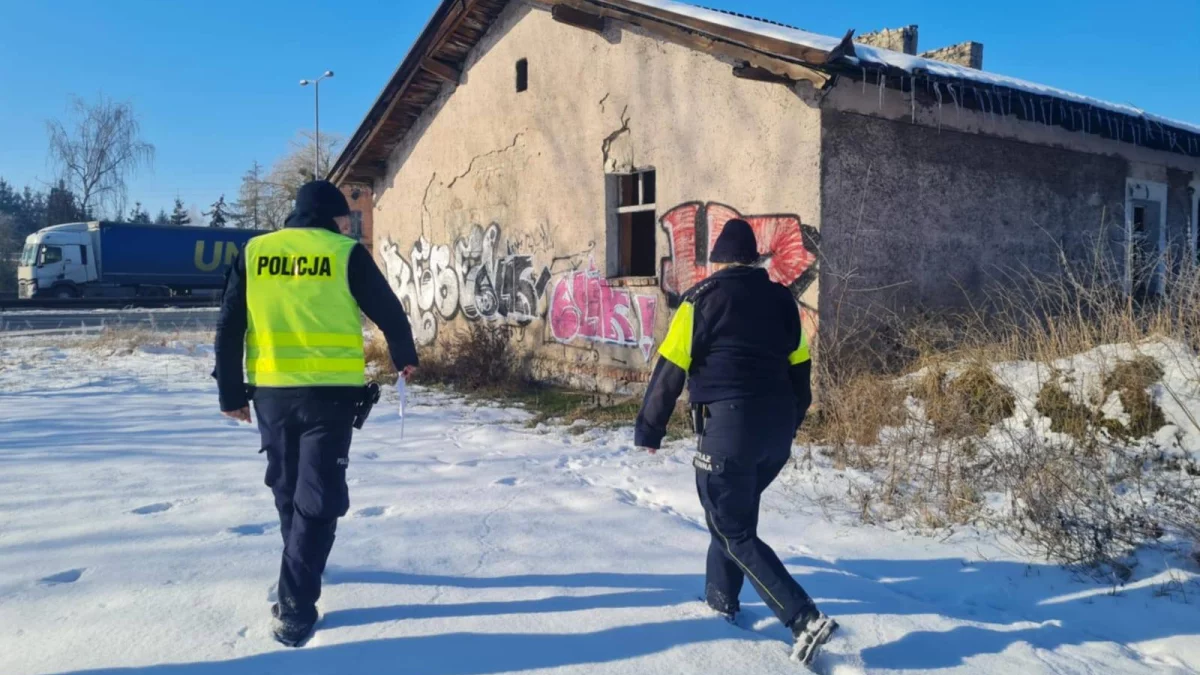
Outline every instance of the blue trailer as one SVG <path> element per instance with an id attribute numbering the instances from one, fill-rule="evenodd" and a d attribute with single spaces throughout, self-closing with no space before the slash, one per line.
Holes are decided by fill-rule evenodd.
<path id="1" fill-rule="evenodd" d="M 18 272 L 20 297 L 160 297 L 220 293 L 226 270 L 249 240 L 262 231 L 216 228 L 164 226 L 105 222 L 61 224 L 43 229 L 27 237 Z"/>

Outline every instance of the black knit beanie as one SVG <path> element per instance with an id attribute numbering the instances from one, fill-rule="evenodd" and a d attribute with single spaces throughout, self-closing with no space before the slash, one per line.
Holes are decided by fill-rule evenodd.
<path id="1" fill-rule="evenodd" d="M 297 193 L 295 202 L 294 213 L 322 219 L 330 219 L 350 214 L 350 208 L 344 195 L 333 183 L 323 180 L 309 182 L 300 187 Z"/>
<path id="2" fill-rule="evenodd" d="M 710 262 L 725 263 L 754 264 L 759 258 L 755 235 L 749 223 L 741 219 L 733 219 L 728 221 L 713 247 L 710 257 Z"/>

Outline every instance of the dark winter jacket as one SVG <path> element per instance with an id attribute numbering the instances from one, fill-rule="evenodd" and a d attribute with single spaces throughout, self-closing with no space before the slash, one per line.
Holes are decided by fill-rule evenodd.
<path id="1" fill-rule="evenodd" d="M 378 327 L 385 337 L 393 363 L 398 370 L 419 364 L 409 322 L 401 304 L 365 247 L 358 245 L 353 249 L 348 262 L 348 280 L 351 294 L 366 317 Z M 239 255 L 229 270 L 217 325 L 215 342 L 216 364 L 214 375 L 218 382 L 221 411 L 237 410 L 248 405 L 248 394 L 244 379 L 244 350 L 247 327 L 246 276 L 244 259 Z M 338 232 L 337 224 L 330 218 L 310 212 L 296 211 L 286 220 L 286 227 L 316 227 Z M 336 398 L 358 398 L 362 390 L 348 387 L 306 387 L 316 394 Z"/>
<path id="2" fill-rule="evenodd" d="M 739 266 L 722 270 L 685 293 L 667 335 L 660 346 L 660 357 L 654 369 L 635 428 L 635 443 L 640 447 L 659 447 L 675 404 L 686 383 L 691 404 L 706 404 L 726 400 L 766 397 L 787 397 L 795 400 L 798 427 L 811 403 L 810 373 L 811 367 L 807 342 L 803 337 L 797 304 L 788 289 L 771 281 L 765 269 Z"/>

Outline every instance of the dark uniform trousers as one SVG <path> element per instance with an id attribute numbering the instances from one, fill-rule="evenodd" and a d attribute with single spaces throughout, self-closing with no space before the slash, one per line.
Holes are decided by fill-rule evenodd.
<path id="1" fill-rule="evenodd" d="M 355 409 L 352 401 L 318 396 L 310 390 L 274 391 L 268 393 L 260 389 L 254 401 L 263 446 L 268 462 L 264 483 L 272 489 L 279 517 L 284 545 L 278 588 L 281 615 L 307 622 L 316 620 L 316 603 L 321 593 L 321 577 L 334 542 L 337 519 L 345 515 L 349 507 L 346 473 Z"/>
<path id="2" fill-rule="evenodd" d="M 761 495 L 789 461 L 795 429 L 795 407 L 791 397 L 772 397 L 718 402 L 708 405 L 710 411 L 695 462 L 698 493 L 712 538 L 707 556 L 706 599 L 715 609 L 732 612 L 739 608 L 738 598 L 746 576 L 767 605 L 786 626 L 815 611 L 814 602 L 792 577 L 773 550 L 757 536 Z"/>

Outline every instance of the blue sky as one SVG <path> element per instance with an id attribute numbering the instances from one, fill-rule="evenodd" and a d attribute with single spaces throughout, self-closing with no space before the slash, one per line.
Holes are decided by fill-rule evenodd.
<path id="1" fill-rule="evenodd" d="M 299 0 L 0 0 L 0 176 L 18 185 L 40 185 L 54 178 L 46 159 L 45 119 L 62 115 L 72 93 L 91 98 L 98 93 L 133 103 L 142 121 L 144 137 L 158 147 L 155 166 L 132 181 L 129 201 L 140 200 L 152 211 L 169 206 L 177 193 L 189 204 L 207 207 L 223 192 L 233 201 L 241 175 L 255 159 L 266 166 L 287 150 L 289 138 L 312 125 L 312 90 L 299 87 L 298 81 L 332 68 L 336 78 L 322 84 L 321 129 L 351 134 L 435 7 L 436 0 L 361 0 L 351 3 Z M 1114 101 L 1129 103 L 1161 115 L 1200 124 L 1200 0 L 1088 0 L 1012 0 L 974 3 L 961 0 L 859 0 L 853 4 L 797 0 L 707 0 L 701 4 L 761 16 L 830 35 L 918 23 L 922 50 L 971 39 L 985 43 L 985 69 Z"/>

